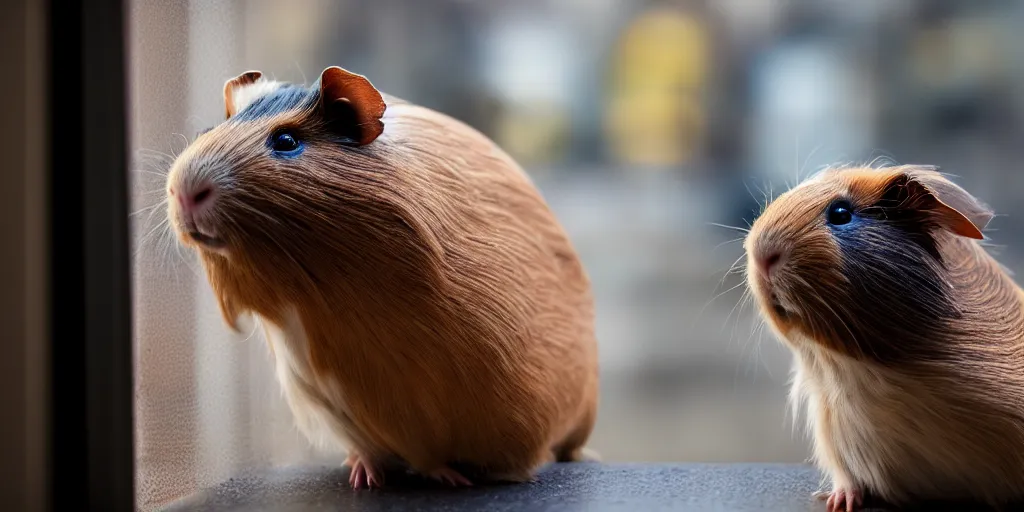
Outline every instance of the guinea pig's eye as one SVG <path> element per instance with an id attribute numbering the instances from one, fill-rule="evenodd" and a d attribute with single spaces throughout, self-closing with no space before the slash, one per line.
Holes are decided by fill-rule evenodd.
<path id="1" fill-rule="evenodd" d="M 848 201 L 838 201 L 831 204 L 828 209 L 826 215 L 827 222 L 832 225 L 842 225 L 850 223 L 853 219 L 852 206 Z"/>
<path id="2" fill-rule="evenodd" d="M 270 141 L 273 151 L 284 156 L 295 156 L 302 150 L 302 145 L 294 133 L 288 130 L 277 132 L 272 136 Z"/>

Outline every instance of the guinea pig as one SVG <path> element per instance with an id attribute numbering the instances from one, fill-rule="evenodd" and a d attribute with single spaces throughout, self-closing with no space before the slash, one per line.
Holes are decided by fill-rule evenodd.
<path id="1" fill-rule="evenodd" d="M 396 465 L 452 485 L 471 485 L 469 468 L 483 480 L 529 481 L 546 461 L 580 461 L 596 418 L 599 373 L 589 279 L 564 230 L 524 171 L 487 137 L 450 117 L 380 93 L 364 76 L 329 66 L 312 87 L 269 81 L 255 70 L 228 81 L 223 89 L 226 120 L 199 136 L 175 159 L 167 181 L 169 217 L 181 242 L 197 250 L 226 322 L 234 328 L 240 315 L 253 314 L 264 327 L 280 385 L 300 430 L 316 445 L 347 448 L 353 487 L 381 487 L 384 469 Z"/>
<path id="2" fill-rule="evenodd" d="M 978 241 L 993 215 L 987 206 L 931 167 L 901 166 L 885 168 L 831 168 L 805 181 L 768 205 L 746 236 L 747 281 L 763 316 L 795 356 L 791 394 L 794 410 L 804 412 L 813 438 L 813 460 L 831 481 L 831 492 L 821 494 L 830 510 L 855 510 L 869 496 L 897 505 L 936 501 L 973 501 L 999 506 L 1024 498 L 1024 316 L 1021 290 Z"/>

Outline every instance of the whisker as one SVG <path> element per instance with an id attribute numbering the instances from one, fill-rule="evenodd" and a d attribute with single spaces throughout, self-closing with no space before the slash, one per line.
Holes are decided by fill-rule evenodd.
<path id="1" fill-rule="evenodd" d="M 767 187 L 763 188 L 755 183 L 754 186 L 757 191 L 762 195 L 762 199 L 757 202 L 761 208 L 762 213 L 766 207 L 767 209 L 768 201 L 768 196 L 765 188 Z"/>
<path id="2" fill-rule="evenodd" d="M 716 300 L 722 296 L 740 287 L 745 285 L 744 281 L 739 283 L 729 288 L 714 296 L 701 307 L 696 316 L 698 319 L 702 316 L 706 308 Z"/>
<path id="3" fill-rule="evenodd" d="M 738 275 L 745 274 L 748 267 L 746 262 L 740 263 L 735 265 L 734 267 L 727 271 L 727 275 Z"/>
<path id="4" fill-rule="evenodd" d="M 138 239 L 136 249 L 133 255 L 133 259 L 136 259 L 145 246 L 150 241 L 151 237 L 161 229 L 169 225 L 169 219 L 165 219 L 152 228 Z"/>
<path id="5" fill-rule="evenodd" d="M 187 250 L 183 253 L 184 247 L 182 243 L 172 243 L 177 261 L 181 264 L 175 267 L 175 272 L 176 282 L 180 284 L 181 280 L 181 276 L 179 271 L 182 265 L 189 270 L 190 274 L 202 282 L 202 277 L 198 270 L 193 265 L 196 261 L 196 255 L 195 251 Z"/>
<path id="6" fill-rule="evenodd" d="M 732 273 L 746 256 L 745 252 L 739 256 L 730 266 L 719 282 L 715 289 L 716 291 L 719 286 L 723 285 L 728 276 Z"/>
<path id="7" fill-rule="evenodd" d="M 712 252 L 713 252 L 718 249 L 725 245 L 738 242 L 744 240 L 744 237 L 739 237 L 741 238 L 736 238 L 731 240 L 725 241 L 718 244 L 712 248 Z"/>
<path id="8" fill-rule="evenodd" d="M 302 83 L 304 86 L 308 85 L 308 82 L 306 74 L 305 74 L 297 60 L 296 59 L 293 63 L 298 71 L 302 78 Z"/>
<path id="9" fill-rule="evenodd" d="M 758 338 L 756 342 L 758 349 L 759 359 L 761 360 L 762 364 L 768 374 L 769 378 L 773 381 L 776 380 L 770 367 L 767 363 L 760 355 L 760 351 L 763 344 L 763 338 L 767 324 L 763 317 L 758 324 L 757 328 Z"/>
<path id="10" fill-rule="evenodd" d="M 175 155 L 178 155 L 188 147 L 190 143 L 189 139 L 183 134 L 179 133 L 174 133 L 173 135 L 182 139 L 184 143 L 184 145 L 181 150 L 177 151 L 175 151 Z"/>
<path id="11" fill-rule="evenodd" d="M 136 173 L 142 174 L 146 174 L 162 178 L 166 178 L 169 172 L 164 172 L 154 171 L 143 169 L 132 169 L 131 172 Z"/>
<path id="12" fill-rule="evenodd" d="M 144 213 L 151 212 L 159 207 L 166 206 L 166 200 L 158 203 L 145 207 L 139 209 L 129 214 L 130 217 L 134 217 L 140 214 Z"/>
<path id="13" fill-rule="evenodd" d="M 736 336 L 743 310 L 749 298 L 751 297 L 749 287 L 745 289 L 744 294 L 734 307 L 727 317 L 725 325 L 728 325 L 729 318 L 730 320 L 735 312 L 735 319 L 733 322 L 733 327 L 729 336 L 730 342 L 736 340 Z M 747 299 L 743 299 L 744 295 Z"/>
<path id="14" fill-rule="evenodd" d="M 750 229 L 734 226 L 718 223 L 710 222 L 706 224 L 716 227 L 737 231 L 743 233 L 749 233 Z"/>
<path id="15" fill-rule="evenodd" d="M 163 190 L 149 190 L 147 191 L 143 191 L 135 192 L 135 196 L 140 199 L 154 199 L 153 195 L 154 196 L 162 196 L 158 201 L 166 203 L 166 199 L 165 194 Z"/>
<path id="16" fill-rule="evenodd" d="M 167 162 L 171 162 L 176 159 L 174 155 L 150 148 L 139 148 L 136 152 L 147 154 L 152 157 L 154 156 L 164 158 Z"/>
<path id="17" fill-rule="evenodd" d="M 239 202 L 237 203 L 232 203 L 232 206 L 237 207 L 252 213 L 258 215 L 267 220 L 276 224 L 282 223 L 277 219 L 270 215 L 248 204 L 243 202 Z"/>
<path id="18" fill-rule="evenodd" d="M 805 159 L 803 163 L 798 170 L 797 181 L 798 184 L 803 181 L 806 177 L 802 175 L 808 164 L 813 157 L 815 153 L 823 147 L 823 144 L 818 144 L 808 155 Z"/>
<path id="19" fill-rule="evenodd" d="M 738 324 L 739 318 L 745 303 L 747 303 L 752 297 L 751 291 L 748 287 L 731 309 L 724 322 L 722 327 L 727 327 L 730 319 L 734 313 L 737 314 L 736 321 L 733 328 L 732 333 L 735 333 Z M 730 342 L 734 337 L 730 336 Z"/>
<path id="20" fill-rule="evenodd" d="M 172 257 L 172 253 L 178 250 L 180 244 L 175 238 L 172 232 L 169 223 L 164 232 L 162 247 L 160 251 L 160 256 L 161 268 L 174 274 L 176 283 L 181 281 L 178 277 L 178 271 L 175 265 L 175 261 Z"/>
<path id="21" fill-rule="evenodd" d="M 743 180 L 742 182 L 746 191 L 747 191 L 750 198 L 756 202 L 760 207 L 760 200 L 758 200 L 753 191 L 750 187 L 750 184 L 746 181 L 748 180 Z"/>

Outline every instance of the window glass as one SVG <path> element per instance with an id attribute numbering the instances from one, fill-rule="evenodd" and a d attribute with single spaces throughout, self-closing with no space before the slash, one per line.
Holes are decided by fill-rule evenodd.
<path id="1" fill-rule="evenodd" d="M 136 384 L 137 502 L 149 511 L 253 467 L 318 462 L 340 465 L 343 455 L 313 449 L 298 432 L 282 399 L 263 334 L 251 321 L 234 333 L 225 325 L 197 257 L 177 243 L 166 222 L 165 175 L 174 157 L 200 132 L 224 119 L 223 82 L 255 68 L 278 80 L 311 84 L 325 67 L 335 64 L 367 76 L 381 90 L 458 118 L 490 136 L 527 169 L 569 233 L 593 282 L 602 377 L 601 410 L 591 444 L 609 461 L 801 462 L 809 455 L 808 442 L 785 414 L 790 354 L 762 324 L 743 297 L 741 258 L 740 232 L 715 225 L 746 226 L 766 200 L 824 164 L 879 159 L 939 164 L 999 211 L 1011 211 L 1014 191 L 1024 190 L 1024 173 L 1019 173 L 1024 62 L 1014 29 L 1024 19 L 1024 7 L 985 1 L 943 11 L 922 0 L 884 1 L 706 2 L 607 0 L 483 0 L 310 0 L 283 2 L 264 0 L 130 0 L 130 11 Z M 1020 269 L 1021 231 L 1008 223 L 999 234 L 1004 264 Z"/>

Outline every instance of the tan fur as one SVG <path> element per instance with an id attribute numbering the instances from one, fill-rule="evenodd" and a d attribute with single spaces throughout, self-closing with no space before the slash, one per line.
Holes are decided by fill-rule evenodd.
<path id="1" fill-rule="evenodd" d="M 248 311 L 264 319 L 277 366 L 278 376 L 301 429 L 313 440 L 346 445 L 373 462 L 398 459 L 424 474 L 450 463 L 467 463 L 501 479 L 528 480 L 539 465 L 553 457 L 577 460 L 595 422 L 598 393 L 597 357 L 589 281 L 566 235 L 526 175 L 505 153 L 476 131 L 444 115 L 388 97 L 382 134 L 370 143 L 354 148 L 337 147 L 323 132 L 320 109 L 301 109 L 253 121 L 225 123 L 198 138 L 176 161 L 168 183 L 185 183 L 200 165 L 227 168 L 213 223 L 226 244 L 225 252 L 197 246 L 227 322 Z M 308 139 L 302 157 L 276 161 L 266 153 L 266 139 L 280 127 L 294 127 Z M 184 243 L 194 243 L 180 230 Z"/>
<path id="2" fill-rule="evenodd" d="M 973 238 L 991 217 L 967 195 L 932 170 L 902 167 L 883 169 L 833 169 L 802 184 L 768 206 L 747 237 L 748 281 L 767 320 L 796 355 L 791 397 L 796 407 L 804 411 L 814 442 L 814 460 L 831 480 L 834 489 L 861 489 L 896 504 L 925 499 L 976 499 L 996 505 L 1024 497 L 1024 316 L 1021 291 Z M 916 208 L 933 226 L 928 230 L 944 263 L 921 267 L 938 272 L 934 292 L 908 288 L 891 292 L 948 298 L 956 309 L 935 329 L 914 323 L 907 338 L 873 339 L 847 337 L 845 333 L 890 332 L 869 324 L 894 325 L 916 319 L 868 318 L 845 313 L 858 305 L 846 303 L 839 290 L 877 287 L 877 281 L 850 268 L 850 258 L 871 258 L 870 247 L 855 255 L 825 226 L 824 211 L 838 197 L 849 198 L 858 209 L 875 203 L 895 180 L 910 177 L 905 186 L 914 188 L 901 208 Z M 782 249 L 787 258 L 770 281 L 755 270 L 757 257 L 770 249 Z M 771 291 L 791 314 L 780 315 L 772 305 Z M 898 250 L 910 240 L 889 237 L 890 249 Z M 886 293 L 876 294 L 885 309 Z"/>

